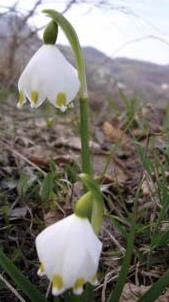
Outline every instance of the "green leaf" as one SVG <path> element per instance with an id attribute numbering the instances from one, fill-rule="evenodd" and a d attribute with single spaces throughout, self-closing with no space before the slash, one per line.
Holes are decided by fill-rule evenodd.
<path id="1" fill-rule="evenodd" d="M 167 217 L 168 218 L 169 201 L 169 194 L 167 190 L 168 190 L 167 186 L 165 187 L 161 185 L 161 204 L 162 206 L 159 214 L 158 216 L 157 223 L 158 227 L 162 220 L 163 220 Z"/>
<path id="2" fill-rule="evenodd" d="M 77 174 L 79 174 L 80 168 L 74 163 L 72 164 L 68 164 L 65 168 L 68 178 L 71 183 L 75 183 L 78 179 Z"/>
<path id="3" fill-rule="evenodd" d="M 36 288 L 21 272 L 3 252 L 1 248 L 0 251 L 0 265 L 3 270 L 7 273 L 16 284 L 24 293 L 27 297 L 28 296 L 31 301 L 32 302 L 47 302 L 47 300 L 45 298 Z"/>
<path id="4" fill-rule="evenodd" d="M 166 107 L 164 113 L 165 111 L 165 114 L 163 124 L 164 129 L 167 133 L 169 130 L 169 103 Z"/>
<path id="5" fill-rule="evenodd" d="M 83 298 L 83 302 L 90 302 L 88 301 L 92 302 L 95 302 L 93 292 L 93 286 L 89 284 L 87 284 L 83 294 L 82 296 Z"/>
<path id="6" fill-rule="evenodd" d="M 136 221 L 137 209 L 138 199 L 140 191 L 142 185 L 143 179 L 142 179 L 139 184 L 134 201 L 130 230 L 127 241 L 127 246 L 124 258 L 122 264 L 118 279 L 114 289 L 108 299 L 108 302 L 119 302 L 120 298 L 128 273 L 134 247 L 134 243 L 136 230 Z"/>
<path id="7" fill-rule="evenodd" d="M 126 232 L 126 229 L 122 223 L 117 219 L 116 220 L 116 216 L 111 216 L 112 223 L 117 229 L 121 235 L 122 236 L 127 240 L 128 234 L 128 232 Z"/>
<path id="8" fill-rule="evenodd" d="M 55 177 L 56 179 L 57 173 L 57 167 L 55 161 L 51 160 L 50 159 L 49 164 L 50 171 L 52 174 L 54 179 Z"/>
<path id="9" fill-rule="evenodd" d="M 168 230 L 164 232 L 163 232 L 160 234 L 154 235 L 154 236 L 151 243 L 152 248 L 162 247 L 167 245 L 169 241 L 169 230 Z"/>
<path id="10" fill-rule="evenodd" d="M 48 202 L 52 196 L 53 195 L 54 181 L 53 175 L 54 174 L 50 173 L 44 178 L 42 185 L 41 197 L 43 202 L 46 204 L 48 204 Z"/>
<path id="11" fill-rule="evenodd" d="M 153 170 L 153 166 L 151 161 L 148 157 L 146 153 L 146 151 L 144 147 L 138 144 L 137 143 L 138 152 L 143 165 L 145 169 L 148 173 L 150 175 L 152 174 Z"/>
<path id="12" fill-rule="evenodd" d="M 26 193 L 29 187 L 28 176 L 25 174 L 21 174 L 20 177 L 17 188 L 18 190 L 19 195 L 22 197 L 24 197 L 24 196 Z"/>
<path id="13" fill-rule="evenodd" d="M 126 252 L 123 261 L 120 273 L 114 290 L 113 291 L 108 300 L 108 302 L 119 302 L 120 297 L 125 283 L 129 268 L 133 251 L 135 234 L 135 225 L 132 225 L 131 228 L 128 238 Z"/>
<path id="14" fill-rule="evenodd" d="M 161 278 L 159 278 L 157 282 L 155 282 L 153 286 L 137 301 L 140 302 L 153 302 L 162 294 L 165 289 L 169 284 L 169 269 L 167 272 L 163 274 Z"/>

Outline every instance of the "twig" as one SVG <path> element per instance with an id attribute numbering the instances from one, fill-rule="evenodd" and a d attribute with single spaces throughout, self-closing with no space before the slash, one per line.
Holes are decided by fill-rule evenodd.
<path id="1" fill-rule="evenodd" d="M 45 176 L 47 175 L 47 173 L 39 167 L 26 157 L 22 154 L 16 150 L 10 148 L 12 147 L 8 146 L 8 143 L 3 140 L 2 139 L 1 137 L 1 142 L 5 147 L 7 149 L 18 157 L 19 157 L 27 163 L 32 166 L 42 174 Z"/>
<path id="2" fill-rule="evenodd" d="M 1 275 L 3 274 L 0 274 L 0 279 L 6 286 L 19 300 L 19 301 L 24 302 L 26 302 L 23 298 L 13 286 Z"/>
<path id="3" fill-rule="evenodd" d="M 125 253 L 125 248 L 123 248 L 113 235 L 112 233 L 111 235 L 111 232 L 105 228 L 104 229 L 105 233 L 109 234 L 108 235 L 116 246 L 117 246 L 122 254 L 123 256 Z"/>

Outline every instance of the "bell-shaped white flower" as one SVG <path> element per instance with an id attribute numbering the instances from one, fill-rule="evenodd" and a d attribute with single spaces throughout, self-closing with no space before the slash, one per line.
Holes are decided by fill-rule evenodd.
<path id="1" fill-rule="evenodd" d="M 49 44 L 45 44 L 36 52 L 27 65 L 24 70 L 20 77 L 18 84 L 19 91 L 20 95 L 18 105 L 19 108 L 23 106 L 27 99 L 31 102 L 31 107 L 36 108 L 38 107 L 47 99 L 56 107 L 62 111 L 66 110 L 68 104 L 74 99 L 78 92 L 80 87 L 80 83 L 78 77 L 76 69 L 67 61 L 63 55 L 55 45 Z"/>
<path id="2" fill-rule="evenodd" d="M 96 275 L 97 273 L 102 244 L 95 234 L 88 219 L 79 217 L 75 214 L 73 214 L 48 227 L 37 236 L 36 241 L 36 248 L 41 265 L 38 274 L 41 275 L 46 275 L 52 283 L 52 293 L 57 296 L 66 290 L 72 288 L 75 294 L 80 295 L 83 291 L 83 287 L 86 282 L 89 282 L 94 285 L 98 284 Z"/>

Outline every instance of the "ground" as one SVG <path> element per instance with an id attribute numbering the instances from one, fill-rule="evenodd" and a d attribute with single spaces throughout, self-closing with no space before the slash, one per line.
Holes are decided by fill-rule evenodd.
<path id="1" fill-rule="evenodd" d="M 169 198 L 168 187 L 169 165 L 168 131 L 169 125 L 169 114 L 168 109 L 164 110 L 140 103 L 136 106 L 128 104 L 124 109 L 116 108 L 110 102 L 106 112 L 91 112 L 91 148 L 95 177 L 101 185 L 105 203 L 105 217 L 100 237 L 103 242 L 103 249 L 100 266 L 99 275 L 100 285 L 93 291 L 96 301 L 105 302 L 116 281 L 125 252 L 128 233 L 129 232 L 134 202 L 137 201 L 136 224 L 136 236 L 133 254 L 127 279 L 120 302 L 128 301 L 135 302 L 168 268 L 169 263 L 168 242 L 168 227 L 169 223 L 168 202 Z M 17 110 L 15 92 L 7 95 L 1 96 L 0 127 L 1 134 L 0 145 L 1 150 L 0 155 L 0 206 L 0 242 L 5 252 L 22 271 L 44 294 L 47 290 L 48 281 L 37 277 L 38 262 L 34 243 L 36 235 L 46 226 L 64 217 L 72 212 L 75 202 L 81 194 L 83 189 L 78 176 L 80 172 L 80 148 L 78 106 L 63 115 L 47 104 L 40 109 L 33 111 L 27 106 L 22 110 Z M 6 287 L 0 280 L 0 302 L 19 301 L 8 285 L 15 285 L 2 270 L 0 275 L 9 283 Z M 44 180 L 49 173 L 55 173 L 54 185 Z M 168 301 L 169 295 L 167 290 L 158 301 Z M 52 302 L 50 294 L 48 298 Z"/>

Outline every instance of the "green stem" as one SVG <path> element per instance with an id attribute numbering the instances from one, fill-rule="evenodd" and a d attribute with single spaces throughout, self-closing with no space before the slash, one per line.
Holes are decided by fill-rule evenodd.
<path id="1" fill-rule="evenodd" d="M 89 121 L 88 123 L 89 116 L 88 93 L 87 88 L 85 68 L 85 64 L 83 55 L 79 40 L 77 35 L 74 29 L 67 19 L 62 15 L 56 11 L 52 10 L 44 10 L 43 12 L 45 13 L 50 17 L 59 25 L 60 25 L 68 39 L 72 48 L 75 57 L 78 73 L 79 78 L 81 86 L 80 89 L 80 115 L 81 123 L 80 121 L 81 143 L 81 147 L 82 167 L 82 171 L 85 173 L 91 174 L 91 167 L 89 147 Z"/>
<path id="2" fill-rule="evenodd" d="M 81 149 L 82 167 L 82 171 L 90 175 L 92 172 L 90 157 L 89 140 L 89 125 L 88 118 L 89 114 L 88 103 L 88 98 L 82 98 L 81 96 L 80 101 L 80 124 L 81 142 Z"/>

